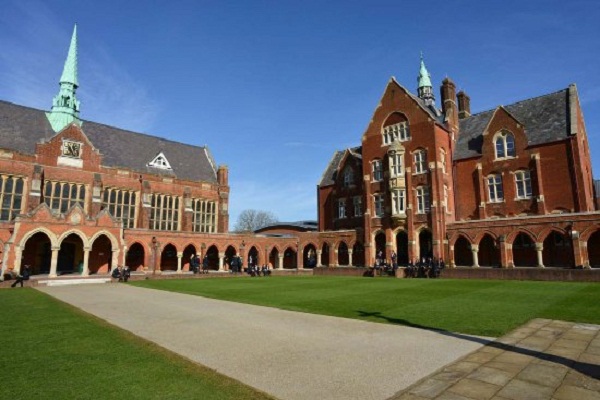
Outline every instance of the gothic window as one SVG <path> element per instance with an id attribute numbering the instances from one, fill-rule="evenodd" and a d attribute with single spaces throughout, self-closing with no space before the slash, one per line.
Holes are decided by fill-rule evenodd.
<path id="1" fill-rule="evenodd" d="M 404 121 L 389 125 L 383 128 L 383 141 L 384 145 L 388 145 L 395 141 L 406 141 L 410 139 L 410 135 L 409 126 L 407 121 Z"/>
<path id="2" fill-rule="evenodd" d="M 501 202 L 504 200 L 503 191 L 502 179 L 501 174 L 494 174 L 487 177 L 488 188 L 489 200 L 491 202 Z"/>
<path id="3" fill-rule="evenodd" d="M 514 137 L 511 133 L 503 132 L 496 136 L 495 141 L 496 158 L 516 157 Z"/>
<path id="4" fill-rule="evenodd" d="M 425 186 L 421 186 L 416 188 L 417 202 L 417 213 L 422 214 L 430 212 L 430 203 L 429 188 Z"/>
<path id="5" fill-rule="evenodd" d="M 390 176 L 394 178 L 403 176 L 403 155 L 400 153 L 394 153 L 389 156 L 389 160 Z"/>
<path id="6" fill-rule="evenodd" d="M 0 221 L 10 221 L 21 212 L 22 201 L 24 182 L 23 178 L 7 175 L 0 175 Z"/>
<path id="7" fill-rule="evenodd" d="M 384 196 L 381 194 L 375 194 L 374 197 L 374 202 L 375 208 L 374 212 L 376 217 L 383 217 L 384 215 Z"/>
<path id="8" fill-rule="evenodd" d="M 194 232 L 207 233 L 215 233 L 217 225 L 216 221 L 217 211 L 216 213 L 217 206 L 215 202 L 202 199 L 192 199 L 193 218 L 192 223 Z"/>
<path id="9" fill-rule="evenodd" d="M 348 167 L 346 167 L 343 174 L 343 187 L 347 187 L 351 186 L 354 182 L 354 174 L 352 168 Z"/>
<path id="10" fill-rule="evenodd" d="M 44 193 L 44 201 L 51 210 L 64 213 L 75 204 L 79 204 L 84 209 L 85 191 L 85 187 L 83 184 L 79 184 L 66 182 L 61 182 L 46 180 L 44 183 L 45 188 Z"/>
<path id="11" fill-rule="evenodd" d="M 532 195 L 531 179 L 530 175 L 530 171 L 525 170 L 523 171 L 517 171 L 515 174 L 515 180 L 516 186 L 517 198 L 521 199 L 522 198 L 530 198 Z"/>
<path id="12" fill-rule="evenodd" d="M 383 179 L 383 173 L 382 160 L 377 159 L 379 160 L 374 160 L 372 163 L 372 167 L 373 181 L 382 181 Z"/>
<path id="13" fill-rule="evenodd" d="M 391 191 L 392 197 L 392 214 L 394 215 L 405 214 L 406 205 L 405 202 L 405 189 L 395 189 Z"/>
<path id="14" fill-rule="evenodd" d="M 352 198 L 354 199 L 353 200 L 354 216 L 357 217 L 362 215 L 362 199 L 360 196 L 356 196 Z"/>
<path id="15" fill-rule="evenodd" d="M 440 148 L 440 159 L 443 173 L 445 174 L 447 173 L 446 166 L 446 151 L 442 148 Z"/>
<path id="16" fill-rule="evenodd" d="M 427 168 L 427 155 L 425 150 L 418 150 L 414 152 L 414 172 L 418 174 L 418 173 L 422 173 L 426 172 Z"/>
<path id="17" fill-rule="evenodd" d="M 169 195 L 157 194 L 151 194 L 151 201 L 149 225 L 149 229 L 174 231 L 179 230 L 179 206 L 180 202 L 179 197 Z"/>
<path id="18" fill-rule="evenodd" d="M 113 217 L 121 219 L 123 223 L 123 228 L 136 228 L 136 219 L 135 221 L 137 202 L 137 194 L 133 191 L 114 188 L 105 188 L 103 195 L 103 208 L 107 210 Z"/>
<path id="19" fill-rule="evenodd" d="M 338 218 L 346 218 L 346 203 L 345 199 L 339 199 L 338 202 Z"/>

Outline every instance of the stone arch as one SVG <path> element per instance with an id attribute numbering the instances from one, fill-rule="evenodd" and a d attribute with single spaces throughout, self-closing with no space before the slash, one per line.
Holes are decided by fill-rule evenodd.
<path id="1" fill-rule="evenodd" d="M 303 248 L 303 262 L 304 268 L 312 268 L 316 267 L 317 263 L 317 255 L 316 251 L 317 247 L 314 243 L 310 242 L 306 244 L 305 244 Z"/>
<path id="2" fill-rule="evenodd" d="M 387 240 L 386 238 L 385 231 L 381 230 L 376 230 L 373 234 L 373 239 L 372 243 L 373 243 L 375 248 L 374 255 L 375 259 L 379 258 L 384 259 L 386 258 L 386 244 Z"/>
<path id="3" fill-rule="evenodd" d="M 324 266 L 329 266 L 329 256 L 331 249 L 330 245 L 328 242 L 324 241 L 322 244 L 321 249 L 321 265 Z"/>
<path id="4" fill-rule="evenodd" d="M 184 271 L 190 271 L 191 258 L 198 254 L 198 250 L 197 250 L 195 245 L 191 243 L 190 243 L 185 246 L 182 254 L 181 265 L 181 270 Z"/>
<path id="5" fill-rule="evenodd" d="M 113 234 L 105 230 L 102 230 L 97 232 L 90 238 L 89 242 L 90 246 L 92 246 L 94 242 L 99 236 L 104 235 L 109 239 L 111 243 L 111 247 L 114 249 L 119 249 L 119 241 L 115 238 Z"/>
<path id="6" fill-rule="evenodd" d="M 383 120 L 384 122 L 382 123 L 381 128 L 382 129 L 390 125 L 397 124 L 395 123 L 402 122 L 408 122 L 409 126 L 410 125 L 410 121 L 407 115 L 404 113 L 400 111 L 391 111 Z"/>
<path id="7" fill-rule="evenodd" d="M 63 241 L 63 240 L 72 235 L 74 235 L 78 236 L 81 240 L 84 247 L 89 247 L 90 243 L 87 237 L 84 233 L 77 229 L 71 229 L 61 234 L 58 238 L 58 244 L 61 245 Z"/>
<path id="8" fill-rule="evenodd" d="M 600 229 L 596 229 L 595 231 L 589 233 L 587 240 L 587 247 L 589 263 L 590 267 L 595 268 L 600 268 Z"/>
<path id="9" fill-rule="evenodd" d="M 537 255 L 535 247 L 535 242 L 532 235 L 528 232 L 523 230 L 516 233 L 512 242 L 513 262 L 515 266 L 536 266 L 537 262 Z"/>
<path id="10" fill-rule="evenodd" d="M 161 251 L 161 255 L 160 268 L 161 271 L 176 271 L 178 263 L 177 258 L 177 248 L 174 243 L 169 242 L 164 245 Z"/>
<path id="11" fill-rule="evenodd" d="M 287 246 L 284 251 L 283 268 L 286 269 L 292 269 L 297 268 L 297 255 L 296 251 L 293 246 Z"/>
<path id="12" fill-rule="evenodd" d="M 208 269 L 213 270 L 218 270 L 219 268 L 219 250 L 216 244 L 211 244 L 206 250 L 203 259 L 203 266 L 204 264 L 204 260 L 206 260 L 208 264 Z"/>
<path id="13" fill-rule="evenodd" d="M 485 232 L 479 239 L 478 243 L 478 260 L 480 266 L 491 267 L 501 267 L 501 262 L 500 251 L 497 239 L 493 234 L 489 232 Z"/>
<path id="14" fill-rule="evenodd" d="M 409 249 L 408 232 L 403 229 L 398 229 L 394 234 L 396 247 L 397 261 L 398 265 L 408 265 L 409 261 Z"/>
<path id="15" fill-rule="evenodd" d="M 38 233 L 44 233 L 48 238 L 52 247 L 58 247 L 59 243 L 58 236 L 57 238 L 56 234 L 44 227 L 39 227 L 28 232 L 24 234 L 19 244 L 20 247 L 23 248 L 25 247 L 27 241 L 34 235 Z"/>
<path id="16" fill-rule="evenodd" d="M 463 234 L 459 234 L 456 239 L 454 243 L 454 255 L 455 265 L 460 266 L 474 266 L 472 251 L 472 244 L 468 238 Z"/>
<path id="17" fill-rule="evenodd" d="M 236 248 L 232 245 L 228 245 L 226 248 L 224 255 L 225 255 L 224 264 L 225 269 L 229 271 L 231 261 L 238 253 Z"/>
<path id="18" fill-rule="evenodd" d="M 247 255 L 247 263 L 246 265 L 250 266 L 250 258 L 251 256 L 252 264 L 255 265 L 262 265 L 260 257 L 261 251 L 258 245 L 251 245 Z"/>
<path id="19" fill-rule="evenodd" d="M 131 271 L 143 270 L 144 267 L 146 250 L 142 244 L 138 242 L 134 242 L 131 246 L 128 246 L 127 251 L 125 258 L 125 264 L 129 267 Z"/>
<path id="20" fill-rule="evenodd" d="M 113 244 L 109 237 L 103 234 L 95 235 L 94 239 L 91 245 L 88 260 L 88 270 L 90 274 L 109 273 L 113 267 L 112 262 L 113 259 L 112 254 L 114 249 Z"/>
<path id="21" fill-rule="evenodd" d="M 25 242 L 21 245 L 22 251 L 22 261 L 20 265 L 15 265 L 15 269 L 22 268 L 23 265 L 30 265 L 30 273 L 33 275 L 42 274 L 46 274 L 50 272 L 53 245 L 52 240 L 48 235 L 49 231 L 43 228 L 41 229 L 36 229 L 33 234 L 24 235 Z M 16 264 L 21 260 L 16 260 L 15 263 Z"/>
<path id="22" fill-rule="evenodd" d="M 337 248 L 338 252 L 337 263 L 339 265 L 349 265 L 349 259 L 348 246 L 345 241 L 344 242 L 343 240 L 338 243 Z"/>
<path id="23" fill-rule="evenodd" d="M 540 240 L 543 244 L 542 257 L 544 266 L 551 267 L 573 267 L 575 263 L 571 239 L 564 231 L 557 229 L 551 229 L 544 233 L 544 236 L 540 235 Z"/>
<path id="24" fill-rule="evenodd" d="M 69 230 L 59 237 L 60 245 L 57 261 L 57 275 L 71 274 L 74 273 L 83 272 L 84 252 L 84 248 L 89 246 L 87 239 L 79 230 Z M 112 261 L 112 252 L 110 255 Z"/>
<path id="25" fill-rule="evenodd" d="M 419 258 L 433 258 L 433 236 L 431 230 L 428 228 L 423 228 L 418 231 L 419 254 Z"/>
<path id="26" fill-rule="evenodd" d="M 279 254 L 280 252 L 277 246 L 273 246 L 269 254 L 269 263 L 271 264 L 272 268 L 278 269 L 283 267 L 279 265 Z"/>
<path id="27" fill-rule="evenodd" d="M 513 243 L 515 239 L 518 235 L 522 233 L 526 235 L 527 235 L 534 243 L 536 239 L 536 235 L 532 232 L 530 230 L 521 228 L 515 231 L 513 231 L 507 235 L 506 240 L 507 243 Z"/>

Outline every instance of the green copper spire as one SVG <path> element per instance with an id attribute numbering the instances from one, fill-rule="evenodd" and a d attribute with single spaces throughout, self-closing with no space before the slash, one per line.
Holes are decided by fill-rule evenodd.
<path id="1" fill-rule="evenodd" d="M 429 73 L 426 68 L 423 58 L 423 55 L 421 51 L 420 72 L 419 70 L 418 83 L 418 88 L 427 87 L 432 87 L 431 81 L 430 79 L 431 77 Z"/>
<path id="2" fill-rule="evenodd" d="M 75 123 L 81 125 L 79 118 L 79 111 L 80 103 L 76 97 L 76 89 L 78 88 L 77 69 L 77 26 L 75 25 L 67 57 L 60 80 L 60 86 L 59 93 L 54 97 L 51 111 L 46 114 L 49 121 L 54 131 L 58 132 L 71 123 Z"/>

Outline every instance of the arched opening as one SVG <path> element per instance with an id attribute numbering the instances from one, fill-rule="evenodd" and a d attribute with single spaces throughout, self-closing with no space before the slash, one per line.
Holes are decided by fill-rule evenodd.
<path id="1" fill-rule="evenodd" d="M 349 260 L 348 247 L 346 243 L 342 241 L 342 242 L 339 243 L 338 248 L 338 257 L 337 264 L 340 265 L 345 265 L 345 266 L 349 265 Z"/>
<path id="2" fill-rule="evenodd" d="M 454 245 L 454 258 L 456 266 L 473 266 L 473 260 L 470 242 L 463 236 L 460 236 L 456 241 Z"/>
<path id="3" fill-rule="evenodd" d="M 323 243 L 321 258 L 321 265 L 324 266 L 329 266 L 329 247 L 328 243 Z"/>
<path id="4" fill-rule="evenodd" d="M 513 253 L 513 261 L 515 266 L 536 266 L 537 260 L 537 256 L 534 243 L 528 235 L 524 233 L 519 233 L 516 237 L 513 243 L 512 249 Z"/>
<path id="5" fill-rule="evenodd" d="M 259 253 L 256 247 L 252 246 L 248 253 L 248 260 L 247 265 L 249 266 L 252 262 L 252 265 L 261 265 L 261 262 L 259 258 Z"/>
<path id="6" fill-rule="evenodd" d="M 133 271 L 143 270 L 144 267 L 145 253 L 143 246 L 139 243 L 136 242 L 129 248 L 126 254 L 126 265 Z"/>
<path id="7" fill-rule="evenodd" d="M 479 244 L 478 259 L 480 266 L 491 267 L 501 267 L 500 254 L 500 250 L 496 244 L 496 242 L 492 236 L 486 233 L 481 240 Z"/>
<path id="8" fill-rule="evenodd" d="M 408 242 L 408 234 L 404 231 L 399 231 L 396 236 L 396 247 L 397 261 L 398 265 L 407 265 L 409 261 Z"/>
<path id="9" fill-rule="evenodd" d="M 165 271 L 177 271 L 177 252 L 176 247 L 172 244 L 167 244 L 164 248 L 161 254 L 161 259 L 160 270 Z"/>
<path id="10" fill-rule="evenodd" d="M 206 252 L 205 257 L 207 259 L 208 263 L 208 269 L 213 270 L 218 270 L 219 266 L 219 253 L 217 248 L 215 245 L 211 245 Z"/>
<path id="11" fill-rule="evenodd" d="M 295 250 L 290 247 L 289 247 L 285 249 L 284 253 L 283 268 L 286 269 L 292 269 L 297 268 L 297 254 Z"/>
<path id="12" fill-rule="evenodd" d="M 600 268 L 600 229 L 591 235 L 588 240 L 587 243 L 588 254 L 590 266 L 593 268 Z"/>
<path id="13" fill-rule="evenodd" d="M 111 242 L 106 235 L 99 235 L 94 241 L 92 245 L 88 260 L 88 264 L 89 274 L 102 274 L 109 273 L 112 268 L 112 246 Z"/>
<path id="14" fill-rule="evenodd" d="M 353 247 L 353 265 L 356 266 L 365 266 L 365 260 L 364 247 L 361 242 L 356 242 Z"/>
<path id="15" fill-rule="evenodd" d="M 26 265 L 30 265 L 30 274 L 48 274 L 50 271 L 50 266 L 52 255 L 51 246 L 51 242 L 47 235 L 42 232 L 38 232 L 30 237 L 25 244 L 23 253 L 23 258 L 21 264 L 21 269 Z"/>
<path id="16" fill-rule="evenodd" d="M 190 271 L 191 259 L 192 257 L 196 255 L 197 251 L 194 245 L 190 244 L 190 245 L 186 246 L 183 253 L 182 260 L 182 271 Z"/>
<path id="17" fill-rule="evenodd" d="M 226 249 L 225 254 L 224 266 L 226 270 L 230 270 L 230 264 L 232 260 L 237 254 L 237 253 L 236 249 L 232 246 L 228 246 Z"/>
<path id="18" fill-rule="evenodd" d="M 269 263 L 271 264 L 272 268 L 277 269 L 280 267 L 279 262 L 279 252 L 277 248 L 275 247 L 274 246 L 269 255 Z"/>
<path id="19" fill-rule="evenodd" d="M 60 246 L 57 263 L 57 275 L 62 275 L 66 274 L 79 273 L 83 271 L 83 241 L 78 235 L 73 233 L 64 238 Z"/>
<path id="20" fill-rule="evenodd" d="M 315 246 L 311 244 L 310 244 L 306 246 L 305 245 L 303 252 L 303 260 L 304 268 L 312 268 L 316 267 L 317 263 L 316 252 Z"/>
<path id="21" fill-rule="evenodd" d="M 382 260 L 386 258 L 386 240 L 385 233 L 383 232 L 379 232 L 375 237 L 375 258 L 381 258 Z"/>
<path id="22" fill-rule="evenodd" d="M 543 243 L 542 258 L 543 256 L 543 264 L 548 267 L 574 267 L 574 257 L 570 239 L 569 239 L 564 235 L 553 230 L 546 238 Z"/>
<path id="23" fill-rule="evenodd" d="M 420 232 L 419 237 L 419 242 L 420 258 L 433 258 L 432 245 L 432 234 L 429 230 L 425 229 Z"/>

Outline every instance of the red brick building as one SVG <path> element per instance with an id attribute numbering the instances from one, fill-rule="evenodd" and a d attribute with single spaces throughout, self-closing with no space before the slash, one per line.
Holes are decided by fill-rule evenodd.
<path id="1" fill-rule="evenodd" d="M 452 265 L 513 267 L 517 266 L 600 267 L 600 215 L 597 211 L 586 131 L 576 86 L 472 115 L 469 97 L 463 92 L 456 93 L 454 83 L 447 77 L 441 84 L 441 108 L 437 108 L 429 73 L 421 60 L 417 94 L 413 94 L 392 78 L 389 82 L 358 147 L 337 151 L 328 165 L 318 186 L 319 231 L 332 233 L 351 230 L 357 233 L 352 248 L 354 253 L 362 253 L 361 261 L 370 265 L 379 251 L 389 259 L 393 250 L 397 253 L 399 264 L 425 257 L 443 258 Z M 328 244 L 328 252 L 340 241 L 334 240 Z"/>

